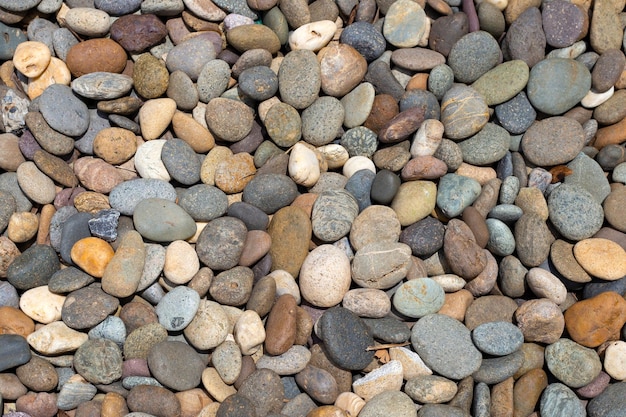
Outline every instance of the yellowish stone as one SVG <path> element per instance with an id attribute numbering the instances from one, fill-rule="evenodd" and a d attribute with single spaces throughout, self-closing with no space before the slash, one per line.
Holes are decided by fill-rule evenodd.
<path id="1" fill-rule="evenodd" d="M 601 238 L 590 238 L 578 242 L 574 247 L 574 256 L 586 272 L 598 278 L 610 281 L 620 279 L 626 275 L 626 251 L 618 244 L 610 240 Z"/>
<path id="2" fill-rule="evenodd" d="M 76 242 L 72 248 L 70 254 L 73 262 L 87 273 L 97 278 L 101 278 L 106 267 L 114 255 L 114 251 L 110 244 L 102 239 L 95 237 L 87 237 Z"/>

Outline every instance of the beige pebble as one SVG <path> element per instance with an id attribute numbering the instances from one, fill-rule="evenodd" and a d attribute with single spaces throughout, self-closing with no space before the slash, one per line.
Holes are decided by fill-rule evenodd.
<path id="1" fill-rule="evenodd" d="M 62 295 L 56 294 L 50 292 L 47 285 L 33 288 L 24 292 L 20 298 L 20 309 L 28 316 L 35 321 L 43 324 L 47 324 L 61 320 L 61 311 L 66 297 Z"/>
<path id="2" fill-rule="evenodd" d="M 332 21 L 326 20 L 319 21 L 308 23 L 301 26 L 291 33 L 289 37 L 289 45 L 291 50 L 302 49 L 310 50 L 316 52 L 328 44 L 331 40 L 337 29 L 336 24 Z"/>
<path id="3" fill-rule="evenodd" d="M 432 276 L 430 278 L 436 282 L 443 288 L 446 293 L 451 293 L 456 292 L 460 290 L 465 286 L 466 282 L 463 278 L 457 275 L 453 274 L 444 274 L 440 275 Z"/>
<path id="4" fill-rule="evenodd" d="M 101 10 L 89 7 L 74 7 L 67 11 L 65 15 L 65 23 L 70 29 L 79 34 L 91 37 L 104 37 L 108 32 L 111 25 L 111 18 L 107 13 Z"/>
<path id="5" fill-rule="evenodd" d="M 220 162 L 232 156 L 233 152 L 227 147 L 223 146 L 216 146 L 210 150 L 206 157 L 205 157 L 201 166 L 201 171 L 200 175 L 202 183 L 209 185 L 215 185 L 215 174 L 218 166 Z"/>
<path id="6" fill-rule="evenodd" d="M 170 243 L 166 249 L 165 260 L 165 264 L 163 270 L 166 278 L 175 284 L 187 284 L 200 269 L 200 263 L 194 247 L 185 241 L 181 240 L 177 240 Z"/>
<path id="7" fill-rule="evenodd" d="M 172 125 L 175 135 L 189 144 L 196 153 L 205 153 L 212 149 L 215 145 L 215 141 L 213 136 L 210 132 L 207 127 L 196 121 L 193 117 L 186 113 L 177 110 L 172 119 Z"/>
<path id="8" fill-rule="evenodd" d="M 537 297 L 550 299 L 552 301 L 556 304 L 560 304 L 565 301 L 567 294 L 567 289 L 560 279 L 545 269 L 536 267 L 529 270 L 526 275 L 526 281 L 529 287 Z"/>
<path id="9" fill-rule="evenodd" d="M 24 194 L 36 203 L 43 204 L 48 204 L 53 202 L 56 195 L 56 189 L 53 181 L 41 171 L 39 169 L 33 161 L 28 161 L 21 164 L 17 170 L 17 180 L 20 187 Z"/>
<path id="10" fill-rule="evenodd" d="M 258 314 L 252 310 L 246 310 L 240 316 L 235 325 L 233 334 L 235 341 L 238 345 L 243 355 L 251 355 L 259 350 L 265 340 L 265 335 L 266 337 L 264 326 Z"/>
<path id="11" fill-rule="evenodd" d="M 27 341 L 31 347 L 40 353 L 46 355 L 56 355 L 75 351 L 79 347 L 88 340 L 88 334 L 74 330 L 70 328 L 62 321 L 56 321 L 39 328 L 34 332 L 27 336 Z"/>
<path id="12" fill-rule="evenodd" d="M 338 144 L 329 144 L 317 148 L 326 161 L 329 169 L 337 169 L 343 167 L 350 157 L 348 152 L 342 145 Z"/>
<path id="13" fill-rule="evenodd" d="M 506 8 L 508 4 L 508 0 L 483 0 L 497 7 L 500 11 L 504 11 Z"/>
<path id="14" fill-rule="evenodd" d="M 13 63 L 16 69 L 22 73 L 25 77 L 37 77 L 42 74 L 50 62 L 51 58 L 51 52 L 47 45 L 41 42 L 35 41 L 27 41 L 19 44 L 15 50 L 13 57 Z"/>
<path id="15" fill-rule="evenodd" d="M 56 208 L 51 204 L 47 204 L 42 207 L 39 218 L 39 226 L 37 234 L 37 244 L 45 244 L 49 243 L 49 235 L 50 225 L 52 218 L 56 212 Z"/>
<path id="16" fill-rule="evenodd" d="M 162 149 L 165 143 L 165 139 L 154 139 L 141 144 L 137 149 L 134 160 L 135 167 L 137 171 L 142 178 L 148 178 L 159 179 L 170 182 L 171 178 L 166 168 L 161 159 L 161 155 Z"/>
<path id="17" fill-rule="evenodd" d="M 328 244 L 324 244 L 312 250 L 307 256 L 302 264 L 299 276 L 300 291 L 303 298 L 313 305 L 319 307 L 331 307 L 340 303 L 352 284 L 350 261 L 344 251 L 333 245 Z"/>
<path id="18" fill-rule="evenodd" d="M 138 115 L 143 139 L 148 141 L 159 138 L 170 124 L 177 109 L 176 103 L 173 99 L 167 98 L 159 98 L 146 101 L 141 108 Z"/>
<path id="19" fill-rule="evenodd" d="M 291 294 L 296 300 L 296 304 L 300 305 L 301 301 L 301 295 L 299 286 L 295 279 L 288 271 L 282 270 L 276 270 L 271 272 L 268 276 L 270 276 L 275 280 L 276 286 L 276 298 L 284 294 Z"/>
<path id="20" fill-rule="evenodd" d="M 378 318 L 385 317 L 391 310 L 391 301 L 388 295 L 383 290 L 372 288 L 355 288 L 345 293 L 342 302 L 342 306 L 351 311 L 360 317 Z"/>
<path id="21" fill-rule="evenodd" d="M 468 164 L 464 162 L 459 167 L 455 173 L 458 175 L 466 176 L 467 177 L 472 178 L 479 182 L 481 186 L 484 185 L 491 180 L 498 177 L 494 168 L 488 167 L 481 167 Z"/>
<path id="22" fill-rule="evenodd" d="M 348 412 L 350 416 L 357 416 L 366 403 L 363 399 L 356 394 L 351 392 L 341 392 L 335 401 L 334 405 Z"/>
<path id="23" fill-rule="evenodd" d="M 194 388 L 189 390 L 177 392 L 175 394 L 181 405 L 181 417 L 196 417 L 201 410 L 207 405 L 213 402 L 213 401 L 205 391 L 200 388 Z"/>
<path id="24" fill-rule="evenodd" d="M 586 272 L 598 278 L 610 281 L 620 279 L 626 275 L 626 251 L 618 244 L 611 240 L 600 238 L 589 238 L 578 242 L 574 246 L 574 255 L 576 259 Z"/>
<path id="25" fill-rule="evenodd" d="M 613 378 L 619 381 L 626 380 L 626 342 L 622 341 L 614 341 L 607 346 L 604 352 L 604 370 Z"/>
<path id="26" fill-rule="evenodd" d="M 405 347 L 393 347 L 389 349 L 389 354 L 391 359 L 401 362 L 403 371 L 403 379 L 408 380 L 420 375 L 432 375 L 432 370 L 426 365 L 418 354 L 412 350 Z"/>
<path id="27" fill-rule="evenodd" d="M 23 243 L 28 241 L 34 237 L 37 233 L 39 225 L 39 219 L 35 213 L 27 212 L 16 212 L 11 215 L 7 228 L 7 235 L 12 242 L 19 243 Z"/>
<path id="28" fill-rule="evenodd" d="M 535 187 L 522 187 L 519 191 L 515 201 L 515 205 L 522 209 L 525 214 L 532 213 L 537 214 L 543 221 L 548 220 L 549 214 L 547 202 L 541 190 Z"/>
<path id="29" fill-rule="evenodd" d="M 345 163 L 342 171 L 344 176 L 349 178 L 355 173 L 360 170 L 367 169 L 376 174 L 376 168 L 374 162 L 370 159 L 364 156 L 357 155 L 349 158 Z"/>
<path id="30" fill-rule="evenodd" d="M 426 119 L 420 126 L 414 136 L 413 142 L 410 148 L 411 157 L 424 156 L 433 156 L 441 144 L 443 138 L 444 128 L 443 123 L 436 119 Z"/>
<path id="31" fill-rule="evenodd" d="M 30 99 L 33 100 L 43 93 L 43 92 L 49 85 L 56 84 L 70 85 L 71 79 L 71 74 L 65 62 L 55 57 L 51 57 L 49 64 L 43 72 L 38 76 L 29 79 L 27 93 Z"/>
<path id="32" fill-rule="evenodd" d="M 403 382 L 403 366 L 401 362 L 397 360 L 391 360 L 391 361 L 376 369 L 370 372 L 363 377 L 355 381 L 352 385 L 354 393 L 363 398 L 366 402 L 370 400 L 376 395 L 384 391 L 399 391 Z"/>
<path id="33" fill-rule="evenodd" d="M 321 174 L 320 168 L 316 154 L 313 150 L 299 142 L 292 147 L 289 158 L 288 169 L 290 177 L 298 184 L 307 187 L 311 187 L 316 184 Z"/>
<path id="34" fill-rule="evenodd" d="M 202 382 L 203 386 L 211 396 L 216 400 L 220 402 L 224 401 L 228 397 L 235 394 L 237 391 L 232 385 L 228 385 L 224 383 L 216 369 L 212 367 L 207 367 L 202 373 Z"/>
<path id="35" fill-rule="evenodd" d="M 590 90 L 581 100 L 581 106 L 588 108 L 594 108 L 600 105 L 606 101 L 613 96 L 615 89 L 614 85 L 610 89 L 604 92 L 600 93 L 595 92 L 594 90 Z"/>
<path id="36" fill-rule="evenodd" d="M 264 123 L 268 112 L 272 106 L 276 104 L 281 103 L 280 99 L 275 96 L 270 98 L 259 103 L 258 108 L 258 113 L 260 120 Z"/>

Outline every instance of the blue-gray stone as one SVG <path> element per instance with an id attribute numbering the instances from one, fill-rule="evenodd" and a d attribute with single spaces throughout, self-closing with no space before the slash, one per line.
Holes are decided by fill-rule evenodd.
<path id="1" fill-rule="evenodd" d="M 459 143 L 463 156 L 463 159 L 466 163 L 480 166 L 489 165 L 502 159 L 509 152 L 510 138 L 509 133 L 503 128 L 493 123 L 487 123 L 478 133 Z"/>
<path id="2" fill-rule="evenodd" d="M 587 406 L 588 417 L 620 417 L 626 414 L 626 403 L 623 398 L 626 398 L 626 382 L 617 382 L 613 384 L 610 384 L 604 391 L 590 401 Z"/>
<path id="3" fill-rule="evenodd" d="M 626 295 L 626 277 L 624 277 L 614 281 L 595 280 L 591 282 L 585 284 L 583 291 L 583 299 L 588 299 L 593 297 L 601 293 L 611 291 L 615 292 L 623 296 Z"/>
<path id="4" fill-rule="evenodd" d="M 47 124 L 53 129 L 60 133 L 68 136 L 77 137 L 82 135 L 87 131 L 90 121 L 89 111 L 87 105 L 77 97 L 74 94 L 71 88 L 62 84 L 52 84 L 45 89 L 38 99 L 39 109 Z"/>
<path id="5" fill-rule="evenodd" d="M 474 390 L 473 409 L 473 417 L 491 417 L 491 395 L 490 390 L 488 385 L 483 382 L 478 382 Z"/>
<path id="6" fill-rule="evenodd" d="M 228 209 L 228 198 L 224 192 L 215 186 L 204 184 L 197 184 L 181 192 L 179 200 L 179 205 L 196 221 L 207 222 L 225 214 Z"/>
<path id="7" fill-rule="evenodd" d="M 37 41 L 43 43 L 48 46 L 54 57 L 53 41 L 52 40 L 54 31 L 60 27 L 50 20 L 37 17 L 31 21 L 28 25 L 27 31 L 27 35 L 30 41 Z"/>
<path id="8" fill-rule="evenodd" d="M 367 346 L 374 346 L 374 339 L 362 319 L 357 316 L 349 310 L 342 307 L 333 307 L 324 311 L 317 324 L 317 329 L 326 349 L 326 353 L 331 360 L 338 366 L 344 369 L 351 370 L 360 370 L 369 365 L 374 356 L 374 351 L 367 351 Z"/>
<path id="9" fill-rule="evenodd" d="M 94 4 L 96 8 L 104 11 L 113 16 L 120 16 L 133 13 L 139 10 L 141 6 L 142 0 L 94 0 Z"/>
<path id="10" fill-rule="evenodd" d="M 173 138 L 166 141 L 161 152 L 161 159 L 171 177 L 176 181 L 184 185 L 191 185 L 197 183 L 200 179 L 200 175 L 201 163 L 196 154 L 188 143 L 179 138 Z"/>
<path id="11" fill-rule="evenodd" d="M 505 177 L 501 186 L 499 200 L 501 204 L 514 204 L 516 198 L 519 192 L 520 188 L 520 183 L 519 178 L 513 175 Z"/>
<path id="12" fill-rule="evenodd" d="M 454 82 L 454 72 L 447 64 L 441 64 L 434 67 L 430 72 L 428 79 L 428 90 L 433 93 L 438 100 L 441 100 L 445 94 L 452 86 Z"/>
<path id="13" fill-rule="evenodd" d="M 612 190 L 602 168 L 596 161 L 585 154 L 581 152 L 567 165 L 572 171 L 571 175 L 566 176 L 562 183 L 580 186 L 590 193 L 596 201 L 601 204 Z"/>
<path id="14" fill-rule="evenodd" d="M 89 155 L 93 155 L 93 143 L 97 134 L 102 130 L 111 126 L 107 115 L 95 109 L 89 109 L 89 125 L 86 132 L 77 140 L 75 142 L 75 147 L 84 154 Z"/>
<path id="15" fill-rule="evenodd" d="M 601 228 L 604 221 L 604 212 L 602 206 L 597 201 L 591 193 L 579 186 L 570 184 L 561 184 L 552 191 L 548 197 L 549 220 L 554 226 L 565 238 L 576 241 L 588 238 L 594 235 Z"/>
<path id="16" fill-rule="evenodd" d="M 17 178 L 17 174 L 14 172 L 6 172 L 1 174 L 0 175 L 0 190 L 7 192 L 12 195 L 15 201 L 16 205 L 16 212 L 26 212 L 32 210 L 32 204 L 22 191 L 18 183 Z"/>
<path id="17" fill-rule="evenodd" d="M 130 390 L 135 387 L 141 385 L 146 385 L 163 387 L 163 385 L 154 378 L 150 377 L 134 376 L 130 376 L 122 379 L 122 385 L 125 389 Z"/>
<path id="18" fill-rule="evenodd" d="M 527 97 L 525 92 L 522 91 L 510 100 L 499 105 L 495 106 L 495 113 L 500 125 L 513 135 L 521 134 L 525 132 L 535 120 L 537 116 L 537 114 Z"/>
<path id="19" fill-rule="evenodd" d="M 213 59 L 205 64 L 200 73 L 197 80 L 197 86 L 200 102 L 207 103 L 212 99 L 220 96 L 227 88 L 231 73 L 230 65 L 221 59 Z"/>
<path id="20" fill-rule="evenodd" d="M 216 58 L 216 52 L 212 41 L 205 37 L 195 37 L 184 41 L 173 47 L 168 53 L 168 57 L 166 65 L 170 73 L 180 70 L 187 74 L 194 82 L 198 80 L 201 72 L 206 64 Z"/>
<path id="21" fill-rule="evenodd" d="M 266 174 L 258 174 L 245 186 L 242 196 L 242 200 L 257 207 L 267 214 L 272 214 L 281 208 L 291 204 L 298 194 L 298 189 L 296 184 L 289 176 L 282 174 L 268 173 Z"/>
<path id="22" fill-rule="evenodd" d="M 64 262 L 70 265 L 74 265 L 74 264 L 71 258 L 71 250 L 75 243 L 80 240 L 91 236 L 91 233 L 88 222 L 93 217 L 90 213 L 84 212 L 78 212 L 65 220 L 62 227 L 60 247 L 59 251 Z"/>
<path id="23" fill-rule="evenodd" d="M 19 308 L 19 296 L 16 289 L 9 282 L 5 281 L 0 281 L 0 306 L 7 306 L 17 308 Z"/>
<path id="24" fill-rule="evenodd" d="M 341 137 L 340 144 L 347 150 L 350 157 L 355 156 L 363 156 L 371 158 L 377 149 L 378 143 L 378 138 L 376 133 L 364 126 L 357 126 L 345 132 Z"/>
<path id="25" fill-rule="evenodd" d="M 31 353 L 29 345 L 24 337 L 20 335 L 10 334 L 0 334 L 0 373 L 8 369 L 27 363 L 31 357 Z"/>
<path id="26" fill-rule="evenodd" d="M 455 174 L 449 173 L 440 178 L 437 194 L 437 205 L 448 218 L 458 217 L 464 209 L 472 204 L 481 192 L 481 186 L 479 182 L 472 178 L 467 177 Z"/>
<path id="27" fill-rule="evenodd" d="M 405 228 L 400 234 L 399 241 L 408 245 L 411 249 L 414 256 L 428 258 L 443 247 L 445 228 L 442 222 L 432 216 L 427 217 Z"/>
<path id="28" fill-rule="evenodd" d="M 472 338 L 474 343 L 477 348 L 488 355 L 503 356 L 511 354 L 520 349 L 524 341 L 524 336 L 520 329 L 516 326 L 509 322 L 501 321 L 495 321 L 481 324 L 472 331 Z"/>
<path id="29" fill-rule="evenodd" d="M 489 239 L 486 247 L 495 255 L 500 256 L 504 256 L 511 255 L 515 249 L 515 238 L 510 228 L 502 221 L 495 218 L 487 218 L 486 223 L 489 233 Z"/>
<path id="30" fill-rule="evenodd" d="M 245 16 L 254 20 L 258 20 L 258 15 L 250 8 L 245 0 L 218 0 L 213 2 L 222 9 L 227 12 L 241 15 Z"/>
<path id="31" fill-rule="evenodd" d="M 204 228 L 198 237 L 195 248 L 199 258 L 202 263 L 212 269 L 224 271 L 232 268 L 237 265 L 244 246 L 247 233 L 247 229 L 243 221 L 233 217 L 224 216 L 215 219 L 209 222 Z"/>
<path id="32" fill-rule="evenodd" d="M 13 260 L 7 271 L 7 279 L 12 286 L 19 290 L 26 290 L 40 286 L 47 285 L 53 274 L 60 269 L 60 263 L 57 255 L 52 246 L 36 244 L 28 248 Z"/>
<path id="33" fill-rule="evenodd" d="M 41 0 L 0 0 L 0 6 L 8 11 L 15 12 L 24 12 L 32 8 L 36 7 Z"/>
<path id="34" fill-rule="evenodd" d="M 90 330 L 88 334 L 89 339 L 107 339 L 116 343 L 122 349 L 127 335 L 125 324 L 119 317 L 113 316 L 109 316 Z"/>
<path id="35" fill-rule="evenodd" d="M 228 206 L 227 213 L 228 216 L 238 218 L 244 222 L 248 230 L 266 230 L 269 223 L 269 216 L 259 208 L 251 204 L 242 201 L 240 202 L 235 202 Z"/>
<path id="36" fill-rule="evenodd" d="M 94 282 L 94 278 L 90 275 L 70 265 L 69 267 L 61 269 L 53 274 L 48 283 L 48 288 L 51 293 L 64 294 L 72 292 L 84 287 Z"/>
<path id="37" fill-rule="evenodd" d="M 562 338 L 556 342 L 547 346 L 545 350 L 545 359 L 547 367 L 554 376 L 569 387 L 574 388 L 579 388 L 588 384 L 596 378 L 602 369 L 602 364 L 597 352 L 593 349 L 587 348 L 569 339 Z"/>
<path id="38" fill-rule="evenodd" d="M 53 216 L 51 220 L 50 229 L 49 233 L 51 246 L 59 253 L 61 245 L 62 237 L 62 232 L 65 221 L 71 217 L 79 211 L 73 206 L 69 205 L 60 207 Z"/>
<path id="39" fill-rule="evenodd" d="M 301 113 L 302 128 L 302 136 L 305 141 L 315 146 L 320 146 L 325 145 L 333 141 L 336 137 L 343 123 L 345 112 L 344 108 L 340 101 L 336 98 L 331 96 L 323 96 L 318 98 Z"/>
<path id="40" fill-rule="evenodd" d="M 471 375 L 479 369 L 482 361 L 482 356 L 471 340 L 470 330 L 457 320 L 441 314 L 433 314 L 422 317 L 413 327 L 411 334 L 411 344 L 427 366 L 435 372 L 447 378 L 458 380 Z"/>
<path id="41" fill-rule="evenodd" d="M 542 417 L 585 417 L 587 414 L 584 405 L 574 392 L 564 384 L 558 383 L 552 383 L 545 388 L 541 396 L 539 406 L 539 410 Z M 608 417 L 610 414 L 602 414 L 603 417 Z M 623 414 L 614 414 L 616 416 Z"/>
<path id="42" fill-rule="evenodd" d="M 386 40 L 382 34 L 375 26 L 368 22 L 360 21 L 347 26 L 343 30 L 340 37 L 340 42 L 350 45 L 354 48 L 369 62 L 373 61 L 382 55 L 386 48 Z"/>
<path id="43" fill-rule="evenodd" d="M 14 54 L 15 50 L 19 44 L 28 40 L 26 35 L 23 31 L 18 28 L 11 27 L 4 24 L 0 22 L 0 60 L 4 61 L 12 59 Z M 16 3 L 22 3 L 18 0 L 17 0 Z"/>
<path id="44" fill-rule="evenodd" d="M 281 380 L 283 384 L 285 394 L 285 398 L 291 400 L 303 393 L 295 381 L 295 376 L 281 376 Z M 310 399 L 307 394 L 303 394 L 307 397 Z M 315 408 L 317 406 L 313 403 Z"/>
<path id="45" fill-rule="evenodd" d="M 505 155 L 501 158 L 496 167 L 496 173 L 498 178 L 504 181 L 508 177 L 513 175 L 513 170 L 512 155 L 510 151 L 507 151 Z M 509 149 L 510 147 L 510 136 L 509 134 Z"/>
<path id="46" fill-rule="evenodd" d="M 267 66 L 255 66 L 244 70 L 238 77 L 238 83 L 239 87 L 244 94 L 255 100 L 260 101 L 266 100 L 274 96 L 278 90 L 278 78 L 275 72 Z"/>
<path id="47" fill-rule="evenodd" d="M 528 97 L 534 108 L 549 115 L 561 115 L 576 105 L 588 92 L 591 87 L 591 75 L 588 69 L 580 62 L 567 58 L 548 58 L 539 62 L 531 68 L 526 90 Z"/>
<path id="48" fill-rule="evenodd" d="M 424 119 L 440 119 L 440 106 L 439 102 L 434 94 L 427 90 L 417 89 L 406 91 L 400 100 L 399 107 L 400 112 L 416 107 L 423 109 Z"/>
<path id="49" fill-rule="evenodd" d="M 491 209 L 487 217 L 500 220 L 506 223 L 512 223 L 519 219 L 523 215 L 523 210 L 519 207 L 512 204 L 500 204 Z"/>
<path id="50" fill-rule="evenodd" d="M 118 221 L 120 216 L 120 212 L 114 209 L 100 210 L 93 218 L 88 220 L 88 225 L 92 236 L 97 237 L 109 242 L 117 240 L 117 233 Z"/>
<path id="51" fill-rule="evenodd" d="M 112 208 L 117 210 L 124 215 L 133 215 L 136 206 L 143 200 L 150 198 L 159 198 L 175 202 L 177 198 L 176 189 L 168 182 L 163 180 L 150 178 L 141 178 L 123 182 L 113 188 L 109 195 L 109 202 Z"/>
<path id="52" fill-rule="evenodd" d="M 17 206 L 15 200 L 12 195 L 8 192 L 0 189 L 0 233 L 4 232 L 8 225 L 11 217 L 16 211 Z"/>
<path id="53" fill-rule="evenodd" d="M 52 34 L 52 41 L 54 50 L 57 57 L 65 62 L 69 49 L 80 42 L 76 38 L 68 28 L 57 28 Z"/>
<path id="54" fill-rule="evenodd" d="M 407 317 L 414 318 L 420 318 L 429 314 L 436 313 L 443 306 L 445 299 L 445 294 L 443 289 L 437 282 L 430 278 L 416 278 L 405 282 L 398 287 L 393 297 L 393 305 L 397 311 Z"/>
<path id="55" fill-rule="evenodd" d="M 532 169 L 528 176 L 528 187 L 532 187 L 537 188 L 544 194 L 547 188 L 551 184 L 552 180 L 552 176 L 545 168 L 537 167 Z"/>
<path id="56" fill-rule="evenodd" d="M 524 355 L 523 351 L 519 350 L 511 354 L 504 356 L 483 359 L 479 369 L 471 375 L 478 382 L 483 382 L 489 385 L 497 384 L 513 376 L 521 367 L 524 361 Z"/>
<path id="57" fill-rule="evenodd" d="M 354 197 L 358 205 L 359 213 L 372 204 L 371 197 L 371 193 L 375 179 L 375 174 L 370 170 L 366 169 L 362 169 L 353 174 L 348 180 L 344 188 Z M 399 182 L 399 178 L 397 177 Z"/>
<path id="58" fill-rule="evenodd" d="M 198 309 L 200 302 L 200 297 L 197 291 L 185 286 L 177 286 L 165 295 L 159 302 L 156 307 L 156 312 L 160 324 L 164 326 L 168 331 L 181 331 L 189 324 L 194 317 Z"/>
<path id="59" fill-rule="evenodd" d="M 171 201 L 160 198 L 149 198 L 139 202 L 135 208 L 133 216 L 133 221 L 135 228 L 144 238 L 157 242 L 170 242 L 176 240 L 184 240 L 189 238 L 195 234 L 197 229 L 196 224 L 189 214 L 184 211 L 180 206 Z"/>
<path id="60" fill-rule="evenodd" d="M 452 47 L 448 56 L 448 64 L 453 71 L 457 81 L 469 84 L 475 81 L 492 68 L 497 65 L 501 52 L 498 42 L 490 33 L 483 31 L 475 31 L 461 37 Z"/>
<path id="61" fill-rule="evenodd" d="M 392 317 L 383 317 L 381 318 L 363 318 L 363 320 L 373 337 L 386 343 L 403 343 L 409 340 L 411 335 L 410 329 L 404 322 Z"/>
<path id="62" fill-rule="evenodd" d="M 353 222 L 359 212 L 359 207 L 355 198 L 346 189 L 341 190 L 328 190 L 319 194 L 313 205 L 311 215 L 311 221 L 313 233 L 316 237 L 326 242 L 334 242 L 347 235 L 350 231 Z"/>

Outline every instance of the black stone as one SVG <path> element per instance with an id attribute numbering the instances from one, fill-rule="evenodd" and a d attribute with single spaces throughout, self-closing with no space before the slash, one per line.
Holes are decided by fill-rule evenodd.
<path id="1" fill-rule="evenodd" d="M 70 267 L 65 268 L 58 271 L 53 274 L 48 283 L 48 288 L 50 292 L 58 294 L 70 293 L 71 292 L 82 288 L 94 282 L 94 278 L 88 274 L 74 267 L 70 266 Z"/>
<path id="2" fill-rule="evenodd" d="M 617 280 L 611 281 L 595 280 L 591 282 L 585 284 L 583 291 L 583 299 L 588 299 L 605 292 L 613 291 L 623 296 L 626 295 L 626 277 L 623 277 Z"/>
<path id="3" fill-rule="evenodd" d="M 71 259 L 71 250 L 75 243 L 83 238 L 90 237 L 91 233 L 88 222 L 93 217 L 90 213 L 80 212 L 71 216 L 64 222 L 61 235 L 60 253 L 64 262 L 70 265 L 75 265 Z"/>
<path id="4" fill-rule="evenodd" d="M 57 254 L 51 246 L 43 245 L 33 245 L 16 258 L 10 265 L 7 271 L 7 280 L 18 290 L 26 290 L 37 287 L 47 285 L 52 275 L 60 269 L 60 263 Z"/>
<path id="5" fill-rule="evenodd" d="M 383 169 L 376 173 L 371 189 L 371 197 L 373 201 L 382 204 L 389 204 L 395 196 L 401 184 L 400 177 L 391 171 Z"/>
<path id="6" fill-rule="evenodd" d="M 369 62 L 375 60 L 383 54 L 386 48 L 386 42 L 384 36 L 377 30 L 375 26 L 368 22 L 360 21 L 347 26 L 342 32 L 340 38 L 340 42 L 350 45 L 355 49 Z M 361 1 L 358 8 L 361 9 Z"/>
<path id="7" fill-rule="evenodd" d="M 441 221 L 429 216 L 403 229 L 400 235 L 399 241 L 408 245 L 411 249 L 414 256 L 423 257 L 429 257 L 443 247 L 445 228 Z"/>
<path id="8" fill-rule="evenodd" d="M 31 359 L 31 353 L 29 345 L 24 337 L 20 335 L 10 334 L 0 334 L 0 373 L 8 369 L 25 364 Z"/>
<path id="9" fill-rule="evenodd" d="M 114 209 L 106 209 L 97 213 L 95 217 L 88 220 L 88 226 L 92 236 L 97 237 L 109 242 L 113 241 L 117 239 L 117 233 L 118 221 L 120 216 L 120 212 Z"/>
<path id="10" fill-rule="evenodd" d="M 411 335 L 409 327 L 403 322 L 392 317 L 384 317 L 375 319 L 365 318 L 363 320 L 366 325 L 375 339 L 379 340 L 385 343 L 403 343 L 409 340 Z"/>
<path id="11" fill-rule="evenodd" d="M 228 207 L 227 214 L 229 216 L 237 218 L 243 221 L 248 230 L 266 230 L 269 223 L 269 216 L 259 208 L 251 204 L 244 202 L 234 202 Z"/>

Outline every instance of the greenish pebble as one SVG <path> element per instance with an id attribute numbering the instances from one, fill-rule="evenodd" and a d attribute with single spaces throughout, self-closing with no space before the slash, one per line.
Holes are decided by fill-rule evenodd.
<path id="1" fill-rule="evenodd" d="M 598 353 L 594 350 L 583 346 L 569 339 L 562 338 L 554 343 L 547 346 L 545 350 L 545 359 L 547 367 L 554 376 L 570 388 L 580 388 L 592 382 L 598 375 L 602 369 L 602 365 Z"/>
<path id="2" fill-rule="evenodd" d="M 437 98 L 439 100 L 441 100 L 446 92 L 451 88 L 454 82 L 454 72 L 449 66 L 445 64 L 441 64 L 436 66 L 431 70 L 428 78 L 428 82 L 427 86 L 429 91 L 433 93 Z"/>
<path id="3" fill-rule="evenodd" d="M 418 278 L 404 282 L 396 291 L 393 297 L 393 306 L 402 314 L 408 317 L 415 318 L 420 318 L 428 314 L 436 313 L 442 307 L 445 300 L 445 294 L 443 289 L 437 282 L 430 278 Z"/>
<path id="4" fill-rule="evenodd" d="M 149 198 L 138 203 L 133 214 L 133 220 L 136 230 L 146 239 L 158 242 L 168 242 L 176 240 L 184 240 L 189 238 L 196 233 L 196 225 L 192 217 L 177 204 L 168 200 L 157 198 Z"/>
<path id="5" fill-rule="evenodd" d="M 512 254 L 515 249 L 515 241 L 513 233 L 507 225 L 503 221 L 493 218 L 488 218 L 486 221 L 487 227 L 489 231 L 489 239 L 486 247 L 495 255 L 500 256 L 506 256 Z"/>
<path id="6" fill-rule="evenodd" d="M 285 17 L 280 8 L 276 6 L 272 8 L 264 15 L 262 20 L 264 25 L 272 29 L 277 36 L 279 40 L 281 45 L 287 43 L 289 35 L 289 28 L 288 23 Z"/>
<path id="7" fill-rule="evenodd" d="M 528 66 L 523 60 L 514 60 L 500 64 L 483 75 L 471 85 L 471 86 L 484 96 L 488 106 L 500 104 L 512 98 L 524 89 L 528 81 L 530 71 Z"/>
<path id="8" fill-rule="evenodd" d="M 470 206 L 475 201 L 482 189 L 480 183 L 474 179 L 459 175 L 450 173 L 443 176 L 440 180 L 438 188 L 436 201 L 437 205 L 448 218 L 458 217 L 466 207 Z"/>
<path id="9" fill-rule="evenodd" d="M 493 123 L 487 123 L 477 134 L 459 143 L 463 155 L 463 159 L 466 163 L 480 166 L 489 165 L 502 159 L 507 154 L 510 144 L 510 135 L 505 129 Z"/>

